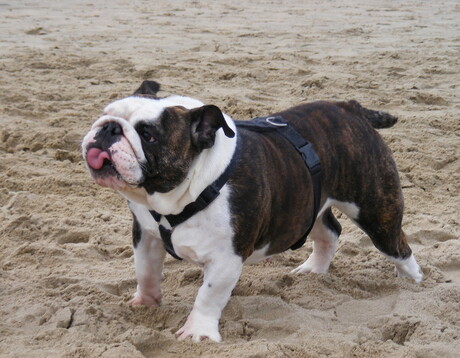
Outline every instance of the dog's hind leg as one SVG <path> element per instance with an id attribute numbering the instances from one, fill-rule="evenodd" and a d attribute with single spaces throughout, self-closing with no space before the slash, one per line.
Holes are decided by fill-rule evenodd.
<path id="1" fill-rule="evenodd" d="M 362 228 L 369 236 L 374 244 L 391 262 L 395 264 L 397 276 L 413 278 L 418 283 L 423 280 L 423 275 L 419 265 L 416 261 L 410 247 L 407 242 L 406 237 L 400 225 L 401 220 L 384 220 L 379 222 L 377 216 L 372 221 L 364 219 L 365 212 L 362 212 L 363 216 L 356 220 L 356 224 Z"/>
<path id="2" fill-rule="evenodd" d="M 396 268 L 396 274 L 401 277 L 408 277 L 414 279 L 419 284 L 423 279 L 423 275 L 422 271 L 420 267 L 415 259 L 414 255 L 411 253 L 408 257 L 402 258 L 390 256 L 388 257 L 390 261 L 394 263 Z M 405 236 L 404 232 L 402 230 L 400 235 Z"/>
<path id="3" fill-rule="evenodd" d="M 336 250 L 338 243 L 338 238 L 341 232 L 341 226 L 333 214 L 330 207 L 328 208 L 317 218 L 311 232 L 310 232 L 309 237 L 313 242 L 313 252 L 306 261 L 295 269 L 290 272 L 295 273 L 306 273 L 310 272 L 315 273 L 326 273 L 329 267 Z"/>
<path id="4" fill-rule="evenodd" d="M 391 195 L 391 192 L 387 192 L 387 200 L 382 196 L 377 202 L 381 205 L 373 206 L 364 204 L 361 208 L 358 217 L 353 220 L 371 239 L 373 243 L 396 267 L 396 272 L 398 276 L 408 277 L 413 279 L 417 282 L 421 282 L 423 278 L 422 272 L 414 257 L 405 235 L 401 227 L 403 211 L 402 195 Z"/>

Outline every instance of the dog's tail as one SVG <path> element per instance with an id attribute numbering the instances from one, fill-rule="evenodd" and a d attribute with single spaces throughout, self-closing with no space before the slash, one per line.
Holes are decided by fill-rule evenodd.
<path id="1" fill-rule="evenodd" d="M 347 110 L 351 111 L 351 112 L 361 116 L 369 121 L 373 128 L 388 128 L 393 126 L 397 122 L 398 118 L 386 112 L 382 111 L 377 111 L 368 109 L 363 107 L 355 100 L 352 100 L 344 103 Z"/>

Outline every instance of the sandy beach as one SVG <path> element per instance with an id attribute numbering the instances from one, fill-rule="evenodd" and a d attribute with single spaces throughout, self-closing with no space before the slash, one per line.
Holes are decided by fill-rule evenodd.
<path id="1" fill-rule="evenodd" d="M 432 2 L 408 1 L 269 1 L 257 0 L 241 4 L 225 0 L 202 2 L 190 0 L 164 1 L 20 1 L 0 3 L 0 357 L 151 357 L 166 358 L 199 357 L 285 357 L 452 358 L 460 356 L 460 86 L 460 4 L 455 0 Z M 218 106 L 235 119 L 246 120 L 314 100 L 356 100 L 368 108 L 387 111 L 400 118 L 396 126 L 379 131 L 392 150 L 399 170 L 405 198 L 404 230 L 426 277 L 421 284 L 394 276 L 393 265 L 376 250 L 369 238 L 344 216 L 338 215 L 344 231 L 329 273 L 300 275 L 289 274 L 312 253 L 311 243 L 245 269 L 219 324 L 223 343 L 176 341 L 174 334 L 189 314 L 202 278 L 201 268 L 167 257 L 161 307 L 133 307 L 128 304 L 136 288 L 131 241 L 131 215 L 121 195 L 93 184 L 81 156 L 80 142 L 107 103 L 131 94 L 145 78 L 162 83 L 161 95 L 176 94 L 187 95 Z"/>

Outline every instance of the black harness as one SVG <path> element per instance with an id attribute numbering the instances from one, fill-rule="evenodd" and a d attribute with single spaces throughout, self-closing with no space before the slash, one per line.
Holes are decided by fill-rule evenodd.
<path id="1" fill-rule="evenodd" d="M 321 167 L 320 160 L 313 148 L 311 143 L 304 138 L 280 116 L 271 116 L 269 117 L 259 117 L 249 121 L 236 121 L 236 126 L 242 128 L 259 132 L 266 132 L 275 131 L 284 137 L 293 145 L 304 161 L 310 173 L 313 185 L 314 203 L 312 220 L 304 235 L 290 249 L 295 250 L 303 246 L 315 222 L 319 209 L 321 194 Z M 219 196 L 221 189 L 228 180 L 235 166 L 239 152 L 238 145 L 230 163 L 220 177 L 205 189 L 194 202 L 188 204 L 180 214 L 164 216 L 171 226 L 170 230 L 159 224 L 159 230 L 166 250 L 170 255 L 179 260 L 182 260 L 174 250 L 171 239 L 172 232 L 176 226 L 184 222 L 200 211 L 204 209 Z M 162 215 L 154 211 L 149 211 L 157 222 L 160 222 Z"/>

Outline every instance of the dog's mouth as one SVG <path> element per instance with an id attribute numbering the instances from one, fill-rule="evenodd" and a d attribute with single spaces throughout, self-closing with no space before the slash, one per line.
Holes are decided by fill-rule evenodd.
<path id="1" fill-rule="evenodd" d="M 110 151 L 95 147 L 92 147 L 87 150 L 86 161 L 93 177 L 97 184 L 106 187 L 110 187 L 116 190 L 126 189 L 129 187 L 137 186 L 137 183 L 131 183 L 123 177 L 117 169 L 112 159 Z"/>
<path id="2" fill-rule="evenodd" d="M 143 159 L 143 152 L 138 146 L 132 144 L 138 144 L 138 136 L 132 133 L 128 138 L 125 134 L 130 132 L 130 127 L 124 123 L 120 123 L 116 121 L 111 121 L 107 122 L 102 122 L 86 135 L 83 141 L 83 155 L 91 175 L 97 184 L 106 187 L 110 187 L 116 190 L 129 190 L 138 187 L 145 179 Z"/>
<path id="3" fill-rule="evenodd" d="M 111 159 L 110 153 L 99 148 L 94 147 L 88 149 L 87 153 L 86 160 L 89 166 L 92 170 L 97 171 L 103 170 L 109 166 L 114 168 L 113 163 Z"/>

